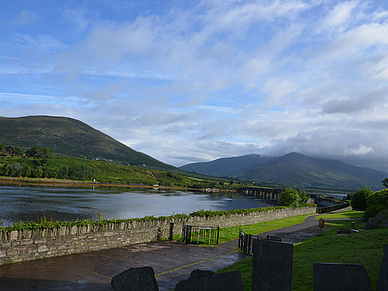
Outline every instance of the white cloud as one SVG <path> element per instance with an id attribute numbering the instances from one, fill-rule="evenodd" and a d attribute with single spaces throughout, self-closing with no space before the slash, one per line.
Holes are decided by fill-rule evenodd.
<path id="1" fill-rule="evenodd" d="M 81 8 L 63 5 L 59 10 L 59 18 L 74 22 L 81 31 L 73 33 L 74 26 L 54 33 L 61 26 L 54 23 L 52 28 L 31 32 L 27 30 L 13 31 L 0 49 L 1 74 L 0 85 L 4 92 L 11 92 L 14 100 L 3 105 L 0 114 L 65 114 L 82 120 L 133 147 L 165 162 L 180 165 L 188 161 L 200 161 L 255 152 L 274 155 L 295 151 L 318 156 L 322 155 L 348 158 L 355 157 L 363 164 L 368 159 L 388 159 L 384 145 L 388 143 L 387 129 L 388 91 L 387 79 L 388 31 L 387 12 L 373 2 L 351 1 L 266 1 L 205 1 L 194 3 L 166 2 L 163 13 L 144 3 L 137 3 L 129 6 L 119 1 L 114 1 L 114 10 L 103 11 L 99 5 L 107 2 L 85 2 Z M 20 105 L 24 97 L 27 104 Z"/>
<path id="2" fill-rule="evenodd" d="M 13 23 L 16 27 L 23 26 L 30 24 L 35 21 L 39 19 L 39 16 L 36 14 L 28 10 L 24 9 L 22 9 L 16 20 Z"/>
<path id="3" fill-rule="evenodd" d="M 78 28 L 83 29 L 87 28 L 89 24 L 89 21 L 86 16 L 86 11 L 85 9 L 77 8 L 70 8 L 70 7 L 66 5 L 63 11 L 63 17 L 67 20 L 75 24 Z"/>
<path id="4" fill-rule="evenodd" d="M 342 31 L 348 27 L 349 23 L 349 22 L 352 18 L 352 13 L 355 8 L 359 5 L 359 1 L 347 1 L 345 2 L 341 2 L 332 9 L 324 20 L 322 30 L 331 29 L 337 29 L 341 31 Z"/>
<path id="5" fill-rule="evenodd" d="M 365 155 L 370 153 L 374 153 L 374 149 L 372 147 L 361 144 L 356 147 L 357 148 L 345 149 L 344 153 L 347 155 Z"/>
<path id="6" fill-rule="evenodd" d="M 18 46 L 24 49 L 29 49 L 34 50 L 45 53 L 50 53 L 64 50 L 68 47 L 49 34 L 16 34 L 14 41 L 18 44 Z"/>

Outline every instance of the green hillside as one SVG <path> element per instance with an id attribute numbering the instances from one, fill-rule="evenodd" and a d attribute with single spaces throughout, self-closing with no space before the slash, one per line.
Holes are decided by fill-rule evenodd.
<path id="1" fill-rule="evenodd" d="M 166 171 L 147 168 L 143 166 L 131 166 L 102 161 L 90 160 L 81 158 L 67 157 L 55 157 L 35 158 L 20 156 L 0 155 L 0 177 L 13 177 L 34 178 L 30 181 L 40 181 L 35 179 L 53 179 L 57 180 L 62 179 L 68 182 L 72 180 L 79 181 L 94 181 L 104 183 L 132 185 L 140 185 L 150 186 L 155 185 L 171 187 L 198 188 L 197 189 L 209 188 L 226 189 L 237 189 L 248 185 L 237 181 L 232 181 L 220 178 L 211 177 L 207 177 L 200 175 L 195 175 L 178 170 Z"/>
<path id="2" fill-rule="evenodd" d="M 19 146 L 23 151 L 36 146 L 51 149 L 54 156 L 67 156 L 94 159 L 111 160 L 117 162 L 134 165 L 145 165 L 149 167 L 164 169 L 169 170 L 175 167 L 163 163 L 143 153 L 136 151 L 101 132 L 80 121 L 74 119 L 62 117 L 40 116 L 27 116 L 29 117 L 11 118 L 0 117 L 0 144 L 4 144 L 7 146 Z"/>
<path id="3" fill-rule="evenodd" d="M 291 153 L 281 157 L 265 157 L 257 155 L 250 155 L 238 157 L 220 159 L 206 163 L 196 163 L 183 166 L 181 169 L 193 172 L 221 177 L 226 176 L 263 183 L 272 183 L 291 187 L 333 189 L 352 190 L 364 186 L 368 186 L 375 190 L 383 189 L 381 181 L 388 176 L 388 173 L 371 169 L 358 167 L 338 161 L 325 159 L 312 158 L 296 153 Z"/>

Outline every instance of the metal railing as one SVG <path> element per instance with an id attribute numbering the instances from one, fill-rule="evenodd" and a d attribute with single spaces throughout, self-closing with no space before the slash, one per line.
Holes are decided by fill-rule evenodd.
<path id="1" fill-rule="evenodd" d="M 244 233 L 240 228 L 239 233 L 239 238 L 238 247 L 242 253 L 243 253 L 247 255 L 251 255 L 252 253 L 252 245 L 253 239 L 264 240 L 269 240 L 281 242 L 282 241 L 280 237 L 278 237 L 267 235 L 268 236 L 255 235 L 255 236 L 248 234 Z"/>
<path id="2" fill-rule="evenodd" d="M 219 227 L 207 226 L 198 226 L 184 225 L 182 229 L 182 241 L 186 243 L 187 244 L 201 244 L 218 245 L 219 241 Z"/>

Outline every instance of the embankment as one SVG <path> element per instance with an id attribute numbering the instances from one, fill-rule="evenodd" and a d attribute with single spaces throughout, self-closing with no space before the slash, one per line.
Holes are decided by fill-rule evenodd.
<path id="1" fill-rule="evenodd" d="M 18 262 L 86 252 L 94 251 L 124 246 L 144 242 L 148 242 L 162 239 L 169 238 L 172 233 L 175 235 L 181 234 L 183 225 L 188 224 L 198 226 L 218 226 L 222 228 L 250 224 L 279 219 L 291 216 L 313 213 L 317 212 L 315 207 L 299 207 L 297 208 L 267 209 L 264 211 L 239 214 L 218 215 L 209 217 L 189 216 L 190 217 L 156 219 L 150 220 L 137 220 L 121 222 L 108 222 L 104 224 L 67 226 L 61 226 L 58 228 L 45 228 L 29 230 L 18 230 L 8 231 L 6 230 L 0 231 L 0 265 L 13 262 Z"/>

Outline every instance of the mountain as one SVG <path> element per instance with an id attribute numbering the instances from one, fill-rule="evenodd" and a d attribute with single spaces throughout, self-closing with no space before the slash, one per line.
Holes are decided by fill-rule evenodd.
<path id="1" fill-rule="evenodd" d="M 132 165 L 141 165 L 145 164 L 148 167 L 152 167 L 164 169 L 174 169 L 174 167 L 163 163 L 143 153 L 136 151 L 105 134 L 78 120 L 63 117 L 41 116 L 26 116 L 28 117 L 12 118 L 0 117 L 0 144 L 4 144 L 7 146 L 18 146 L 24 150 L 37 146 L 45 148 L 49 148 L 53 150 L 53 155 L 78 157 L 92 159 L 102 159 L 131 164 Z"/>
<path id="2" fill-rule="evenodd" d="M 259 183 L 271 183 L 295 187 L 336 189 L 359 188 L 359 187 L 368 186 L 374 189 L 379 189 L 383 188 L 381 181 L 388 176 L 388 173 L 367 168 L 357 167 L 353 165 L 344 163 L 340 161 L 308 157 L 297 153 L 291 153 L 281 157 L 268 157 L 257 155 L 249 155 L 237 157 L 219 159 L 209 162 L 188 164 L 180 168 L 184 170 L 209 175 L 221 177 L 227 176 L 241 179 L 255 181 Z"/>

